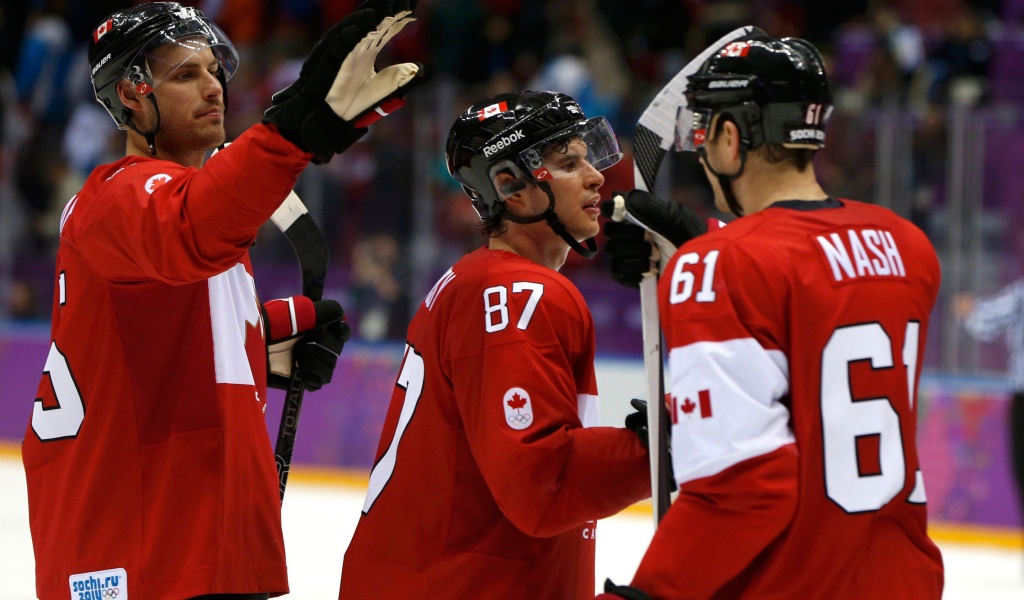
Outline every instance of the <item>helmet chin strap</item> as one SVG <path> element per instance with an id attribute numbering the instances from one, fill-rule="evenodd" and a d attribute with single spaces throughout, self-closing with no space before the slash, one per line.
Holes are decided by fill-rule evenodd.
<path id="1" fill-rule="evenodd" d="M 591 259 L 596 255 L 598 247 L 593 237 L 584 240 L 585 247 L 578 242 L 568 231 L 564 224 L 559 220 L 555 211 L 555 199 L 548 182 L 542 181 L 537 184 L 545 193 L 549 200 L 549 207 L 540 214 L 529 217 L 519 217 L 505 210 L 504 217 L 510 221 L 521 224 L 531 224 L 544 220 L 558 236 L 562 238 L 570 247 L 574 251 L 586 259 Z"/>
<path id="2" fill-rule="evenodd" d="M 134 131 L 145 138 L 151 155 L 156 156 L 155 137 L 160 125 L 160 112 L 153 91 L 145 96 L 150 100 L 154 108 L 156 116 L 156 123 L 153 128 L 147 131 L 141 131 L 138 127 L 132 120 L 128 120 L 126 124 Z"/>
<path id="3" fill-rule="evenodd" d="M 747 157 L 747 146 L 741 145 L 739 149 L 740 153 L 741 163 L 738 172 L 732 175 L 725 175 L 720 173 L 711 165 L 706 151 L 706 147 L 702 145 L 697 150 L 698 155 L 703 159 L 704 164 L 711 173 L 717 177 L 728 207 L 733 214 L 738 217 L 743 216 L 743 210 L 736 197 L 732 187 L 732 182 L 739 178 L 743 173 Z"/>

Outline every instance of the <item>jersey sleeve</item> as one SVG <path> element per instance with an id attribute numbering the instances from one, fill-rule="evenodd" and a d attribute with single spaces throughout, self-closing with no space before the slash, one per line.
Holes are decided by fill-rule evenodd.
<path id="1" fill-rule="evenodd" d="M 156 280 L 171 284 L 181 284 L 205 279 L 234 266 L 251 245 L 257 230 L 281 203 L 308 162 L 309 155 L 302 153 L 267 126 L 260 124 L 249 129 L 234 143 L 208 160 L 202 169 L 185 167 L 169 161 L 142 159 L 128 163 L 92 188 L 89 200 L 82 198 L 68 218 L 62 237 L 71 245 L 106 279 L 121 282 Z"/>
<path id="2" fill-rule="evenodd" d="M 593 382 L 593 325 L 581 298 L 558 279 L 534 272 L 526 272 L 522 278 L 489 279 L 482 292 L 469 298 L 450 335 L 459 340 L 451 357 L 456 399 L 473 456 L 502 512 L 523 532 L 538 537 L 556 535 L 591 520 L 607 517 L 650 494 L 646 451 L 632 430 L 603 427 L 585 427 L 580 416 L 588 402 L 596 399 L 596 386 Z"/>
<path id="3" fill-rule="evenodd" d="M 794 435 L 789 426 L 790 411 L 782 401 L 789 393 L 789 366 L 785 351 L 784 315 L 772 312 L 773 298 L 786 293 L 783 275 L 769 277 L 727 240 L 691 242 L 671 260 L 660 282 L 659 296 L 669 354 L 670 390 L 668 399 L 672 433 L 673 469 L 681 492 L 664 519 L 638 573 L 635 586 L 673 598 L 684 589 L 689 597 L 709 597 L 741 571 L 786 528 L 795 511 L 798 488 L 798 470 Z M 677 557 L 715 556 L 715 563 L 681 564 Z"/>
<path id="4" fill-rule="evenodd" d="M 749 458 L 769 453 L 794 441 L 789 425 L 789 409 L 780 400 L 789 393 L 789 367 L 785 343 L 786 316 L 775 308 L 772 299 L 786 294 L 784 275 L 770 277 L 756 267 L 758 263 L 727 242 L 688 245 L 671 260 L 660 283 L 659 298 L 669 356 L 669 407 L 673 436 L 673 468 L 679 485 L 715 474 Z"/>

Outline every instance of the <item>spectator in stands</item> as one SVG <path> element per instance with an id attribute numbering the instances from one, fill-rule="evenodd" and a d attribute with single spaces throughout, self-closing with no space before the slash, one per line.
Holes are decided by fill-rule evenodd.
<path id="1" fill-rule="evenodd" d="M 969 6 L 964 6 L 960 11 L 952 15 L 944 25 L 942 40 L 931 54 L 928 61 L 933 77 L 928 96 L 930 101 L 942 104 L 948 103 L 959 106 L 974 106 L 985 100 L 987 93 L 987 77 L 993 53 L 992 44 L 980 15 Z"/>

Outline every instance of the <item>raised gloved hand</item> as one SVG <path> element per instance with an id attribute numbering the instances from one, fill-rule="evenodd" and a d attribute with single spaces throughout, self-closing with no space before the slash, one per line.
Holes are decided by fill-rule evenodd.
<path id="1" fill-rule="evenodd" d="M 652 271 L 657 272 L 659 260 L 667 261 L 679 246 L 685 242 L 707 231 L 708 224 L 694 212 L 681 204 L 665 201 L 645 191 L 637 189 L 627 193 L 615 192 L 612 199 L 602 203 L 602 214 L 610 219 L 605 225 L 604 233 L 609 239 L 605 249 L 611 257 L 612 278 L 624 286 L 637 288 L 644 275 Z"/>
<path id="2" fill-rule="evenodd" d="M 314 301 L 305 296 L 295 296 L 287 298 L 268 301 L 262 305 L 263 317 L 266 332 L 268 356 L 268 386 L 287 390 L 293 369 L 296 365 L 303 373 L 306 389 L 315 391 L 331 381 L 336 364 L 345 342 L 351 337 L 351 331 L 344 319 L 344 312 L 340 304 L 334 300 Z"/>
<path id="3" fill-rule="evenodd" d="M 273 106 L 264 113 L 263 122 L 275 124 L 285 138 L 314 155 L 314 163 L 327 163 L 336 154 L 341 153 L 366 133 L 368 125 L 404 105 L 404 94 L 420 81 L 423 66 L 413 63 L 403 63 L 389 66 L 378 73 L 374 70 L 375 59 L 384 45 L 414 19 L 415 0 L 364 0 L 355 11 L 341 20 L 325 33 L 303 65 L 297 80 L 272 98 Z"/>

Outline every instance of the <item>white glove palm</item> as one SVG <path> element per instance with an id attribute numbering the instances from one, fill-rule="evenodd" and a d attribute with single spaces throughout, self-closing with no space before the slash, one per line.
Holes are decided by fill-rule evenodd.
<path id="1" fill-rule="evenodd" d="M 377 56 L 383 47 L 409 23 L 415 20 L 410 11 L 405 11 L 384 18 L 376 29 L 368 33 L 346 57 L 339 70 L 326 97 L 326 101 L 336 115 L 346 121 L 353 122 L 356 127 L 364 127 L 393 111 L 405 103 L 400 97 L 421 71 L 420 65 L 413 63 L 403 63 L 389 66 L 378 73 L 374 67 Z"/>

